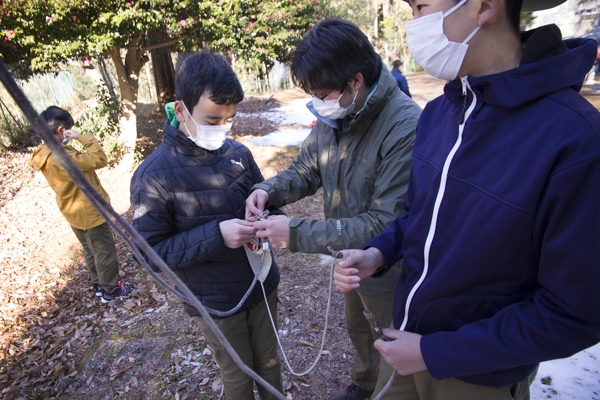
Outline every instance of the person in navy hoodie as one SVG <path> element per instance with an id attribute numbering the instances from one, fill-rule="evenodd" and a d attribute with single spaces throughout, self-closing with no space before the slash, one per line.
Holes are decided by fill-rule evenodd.
<path id="1" fill-rule="evenodd" d="M 343 250 L 344 259 L 335 266 L 336 286 L 345 292 L 359 287 L 361 278 L 381 275 L 398 260 L 403 258 L 403 268 L 396 291 L 393 328 L 384 332 L 392 341 L 377 340 L 375 346 L 385 359 L 380 374 L 399 373 L 383 399 L 529 399 L 529 388 L 540 362 L 570 356 L 599 342 L 600 334 L 600 113 L 578 93 L 595 59 L 597 44 L 591 39 L 562 40 L 560 30 L 554 24 L 519 34 L 519 12 L 556 6 L 565 0 L 530 1 L 512 0 L 410 0 L 415 19 L 407 23 L 407 43 L 416 62 L 435 77 L 448 80 L 443 95 L 430 102 L 423 111 L 417 129 L 410 182 L 405 203 L 406 214 L 359 250 Z"/>

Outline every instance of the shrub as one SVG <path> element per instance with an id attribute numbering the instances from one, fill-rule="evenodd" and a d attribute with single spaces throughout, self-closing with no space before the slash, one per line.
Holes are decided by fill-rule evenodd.
<path id="1" fill-rule="evenodd" d="M 83 134 L 89 132 L 95 135 L 101 142 L 108 159 L 109 166 L 112 167 L 122 158 L 124 149 L 119 140 L 118 106 L 110 96 L 105 85 L 99 85 L 96 95 L 97 104 L 92 110 L 85 113 L 77 122 L 74 128 Z"/>

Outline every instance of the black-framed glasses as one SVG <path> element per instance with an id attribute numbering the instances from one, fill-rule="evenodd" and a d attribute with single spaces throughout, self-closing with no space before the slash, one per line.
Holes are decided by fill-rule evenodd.
<path id="1" fill-rule="evenodd" d="M 322 96 L 315 95 L 314 93 L 309 93 L 311 96 L 322 101 L 332 93 L 332 92 L 336 90 L 334 89 Z M 340 99 L 345 92 L 347 88 L 350 83 L 350 81 L 349 81 L 340 92 L 340 96 L 338 97 L 338 101 Z"/>
<path id="2" fill-rule="evenodd" d="M 318 100 L 324 101 L 324 99 L 330 95 L 334 90 L 332 90 L 326 94 L 322 96 L 314 95 L 316 94 L 312 93 L 310 95 L 315 98 L 320 99 Z"/>

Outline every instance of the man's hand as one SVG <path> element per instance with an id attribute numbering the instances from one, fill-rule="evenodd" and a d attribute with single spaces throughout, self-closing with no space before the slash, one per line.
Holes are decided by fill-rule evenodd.
<path id="1" fill-rule="evenodd" d="M 231 219 L 219 223 L 219 225 L 225 246 L 232 249 L 241 247 L 245 243 L 249 241 L 254 236 L 256 231 L 254 227 L 254 223 L 248 221 L 237 219 Z"/>
<path id="2" fill-rule="evenodd" d="M 399 374 L 404 376 L 409 375 L 426 370 L 427 368 L 422 356 L 420 345 L 421 335 L 414 333 L 386 328 L 383 333 L 394 341 L 384 341 L 380 339 L 376 340 L 374 344 L 375 348 L 379 351 L 389 365 L 393 367 Z"/>
<path id="3" fill-rule="evenodd" d="M 346 292 L 360 287 L 359 280 L 369 277 L 374 274 L 376 270 L 384 264 L 384 260 L 382 254 L 378 249 L 372 247 L 366 250 L 357 250 L 355 249 L 342 251 L 344 258 L 335 263 L 334 274 L 334 282 L 339 291 Z"/>
<path id="4" fill-rule="evenodd" d="M 253 222 L 257 220 L 256 217 L 258 215 L 262 215 L 269 198 L 267 192 L 261 189 L 256 189 L 249 195 L 246 201 L 245 220 Z"/>
<path id="5" fill-rule="evenodd" d="M 63 130 L 63 137 L 66 139 L 73 139 L 78 140 L 82 135 L 78 132 L 73 129 Z"/>
<path id="6" fill-rule="evenodd" d="M 289 228 L 290 218 L 283 215 L 277 215 L 273 216 L 270 216 L 267 220 L 255 222 L 254 226 L 257 229 L 256 236 L 260 238 L 268 238 L 271 245 L 276 248 L 288 248 L 289 242 Z"/>

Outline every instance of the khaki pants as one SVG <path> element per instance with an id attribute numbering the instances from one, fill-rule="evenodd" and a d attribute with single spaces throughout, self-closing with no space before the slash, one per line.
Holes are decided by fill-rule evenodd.
<path id="1" fill-rule="evenodd" d="M 392 384 L 381 400 L 508 400 L 530 400 L 529 388 L 535 377 L 537 370 L 525 380 L 514 384 L 501 387 L 490 387 L 471 384 L 455 379 L 435 380 L 427 370 L 407 376 L 396 375 Z M 380 376 L 372 399 L 383 389 L 392 373 L 392 368 L 382 357 L 380 368 Z"/>
<path id="2" fill-rule="evenodd" d="M 344 293 L 345 303 L 345 311 L 346 323 L 349 335 L 356 351 L 351 372 L 351 379 L 354 384 L 365 390 L 370 391 L 374 390 L 378 379 L 379 365 L 381 357 L 379 353 L 374 347 L 375 336 L 369 323 L 366 319 L 363 313 L 364 309 L 361 301 L 355 290 Z M 374 298 L 362 295 L 369 309 L 373 314 L 376 321 L 382 327 L 389 327 L 392 323 L 393 315 L 392 311 L 393 301 Z"/>
<path id="3" fill-rule="evenodd" d="M 264 301 L 250 309 L 238 313 L 229 317 L 213 320 L 244 363 L 251 368 L 260 376 L 282 393 L 281 367 L 278 353 L 277 340 Z M 228 400 L 254 400 L 253 387 L 253 380 L 237 366 L 227 351 L 214 335 L 202 317 L 198 317 L 198 323 L 205 336 L 219 366 L 226 395 Z M 267 297 L 267 302 L 277 326 L 277 289 Z M 277 398 L 260 385 L 257 385 L 259 393 L 261 399 L 266 400 L 276 399 Z"/>
<path id="4" fill-rule="evenodd" d="M 116 250 L 114 240 L 109 224 L 106 222 L 98 226 L 87 230 L 83 230 L 71 227 L 73 231 L 83 247 L 83 255 L 90 273 L 92 282 L 98 282 L 101 288 L 110 291 L 116 287 L 118 278 L 119 268 Z"/>

